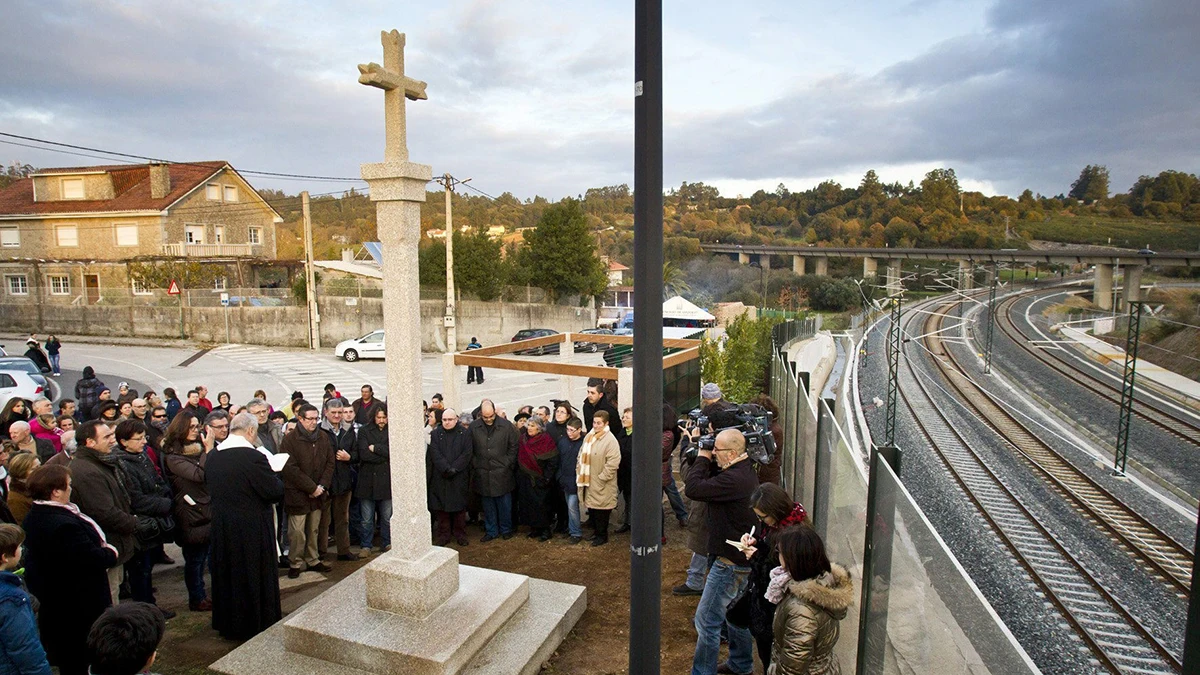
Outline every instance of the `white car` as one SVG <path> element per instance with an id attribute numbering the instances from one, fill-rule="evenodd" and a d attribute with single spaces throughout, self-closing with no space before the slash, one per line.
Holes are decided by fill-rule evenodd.
<path id="1" fill-rule="evenodd" d="M 384 347 L 385 343 L 384 330 L 380 329 L 369 333 L 358 338 L 343 341 L 337 344 L 334 350 L 335 356 L 342 358 L 348 362 L 353 362 L 363 358 L 384 358 Z"/>
<path id="2" fill-rule="evenodd" d="M 34 380 L 32 376 L 23 370 L 0 370 L 0 408 L 4 407 L 13 398 L 20 398 L 31 401 L 41 396 L 53 398 L 53 392 L 47 391 L 46 387 Z"/>

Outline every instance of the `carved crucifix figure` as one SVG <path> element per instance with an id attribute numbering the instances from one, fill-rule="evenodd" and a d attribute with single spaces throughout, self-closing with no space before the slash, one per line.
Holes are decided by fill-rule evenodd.
<path id="1" fill-rule="evenodd" d="M 426 83 L 404 76 L 404 57 L 405 35 L 396 30 L 380 32 L 384 53 L 384 65 L 373 63 L 357 65 L 360 72 L 359 83 L 385 90 L 385 136 L 386 140 L 385 161 L 408 161 L 406 134 L 405 98 L 412 100 L 427 100 Z"/>

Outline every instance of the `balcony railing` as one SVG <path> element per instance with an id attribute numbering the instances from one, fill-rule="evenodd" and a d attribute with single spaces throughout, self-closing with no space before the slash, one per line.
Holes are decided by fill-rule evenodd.
<path id="1" fill-rule="evenodd" d="M 175 243 L 163 245 L 162 250 L 163 255 L 179 257 L 226 257 L 249 256 L 261 254 L 262 245 L 248 244 L 202 244 Z"/>

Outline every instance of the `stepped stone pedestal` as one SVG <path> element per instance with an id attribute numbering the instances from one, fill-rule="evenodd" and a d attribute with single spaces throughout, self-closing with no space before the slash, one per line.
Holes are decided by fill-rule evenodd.
<path id="1" fill-rule="evenodd" d="M 377 209 L 377 228 L 384 255 L 384 327 L 388 335 L 389 465 L 394 510 L 389 524 L 394 548 L 209 667 L 231 675 L 349 675 L 382 674 L 427 675 L 536 673 L 586 609 L 585 588 L 497 571 L 459 565 L 457 551 L 432 546 L 426 498 L 425 447 L 410 440 L 422 438 L 419 285 L 416 254 L 420 238 L 420 209 L 432 168 L 407 161 L 404 101 L 424 99 L 426 84 L 404 76 L 402 33 L 383 32 L 384 64 L 359 65 L 359 82 L 385 90 L 386 162 L 361 166 Z"/>

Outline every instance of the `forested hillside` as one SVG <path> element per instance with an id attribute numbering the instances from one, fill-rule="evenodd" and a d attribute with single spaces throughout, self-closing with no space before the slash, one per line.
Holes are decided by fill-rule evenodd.
<path id="1" fill-rule="evenodd" d="M 919 184 L 880 183 L 874 171 L 868 171 L 857 186 L 845 187 L 829 180 L 803 192 L 792 192 L 781 183 L 773 192 L 760 191 L 748 197 L 729 197 L 702 183 L 684 183 L 668 192 L 664 202 L 666 258 L 681 265 L 700 253 L 700 242 L 801 244 L 860 247 L 1021 247 L 1036 239 L 1162 250 L 1197 250 L 1200 246 L 1200 182 L 1195 175 L 1172 170 L 1140 178 L 1126 193 L 1110 194 L 1107 168 L 1088 165 L 1065 193 L 1050 197 L 1025 191 L 1015 198 L 962 191 L 953 168 L 931 170 Z M 366 195 L 352 190 L 343 195 L 313 197 L 312 206 L 317 256 L 326 259 L 374 238 L 374 208 Z M 577 197 L 602 252 L 628 265 L 632 260 L 633 196 L 627 185 L 592 188 Z M 493 199 L 477 193 L 454 193 L 454 225 L 476 231 L 499 225 L 508 233 L 535 226 L 550 202 L 540 196 L 522 201 L 506 192 Z M 264 197 L 278 205 L 285 219 L 280 235 L 280 256 L 300 257 L 302 253 L 299 201 L 280 192 L 264 190 Z M 444 194 L 431 191 L 422 209 L 422 230 L 444 228 Z"/>

